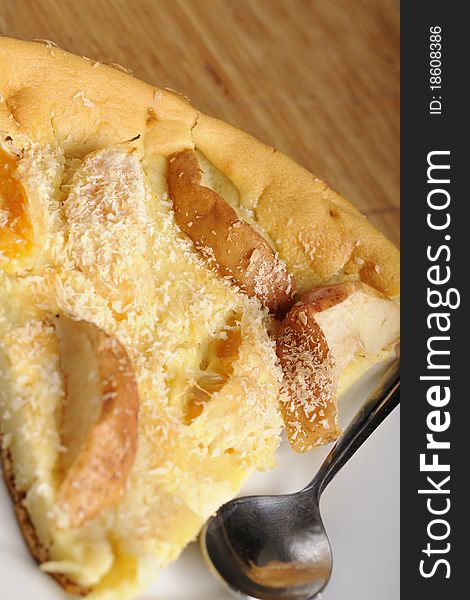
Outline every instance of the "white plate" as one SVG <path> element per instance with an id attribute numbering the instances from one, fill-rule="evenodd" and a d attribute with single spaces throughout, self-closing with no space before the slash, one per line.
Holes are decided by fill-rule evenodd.
<path id="1" fill-rule="evenodd" d="M 334 560 L 333 574 L 327 589 L 322 595 L 322 600 L 396 600 L 399 596 L 399 411 L 397 408 L 385 421 L 329 485 L 322 498 L 322 515 L 333 548 Z M 0 597 L 4 600 L 62 600 L 68 598 L 48 576 L 42 574 L 30 557 L 20 535 L 13 515 L 12 506 L 3 484 L 0 484 Z M 207 572 L 196 544 L 192 544 L 174 564 L 162 571 L 152 587 L 140 600 L 229 600 L 233 597 Z M 329 450 L 329 445 L 306 455 L 295 455 L 285 440 L 278 452 L 278 467 L 271 472 L 254 475 L 243 490 L 243 495 L 254 493 L 284 493 L 298 490 L 311 479 Z M 340 412 L 342 424 L 346 425 L 365 397 L 377 382 L 382 369 L 376 368 L 353 387 L 341 401 Z"/>

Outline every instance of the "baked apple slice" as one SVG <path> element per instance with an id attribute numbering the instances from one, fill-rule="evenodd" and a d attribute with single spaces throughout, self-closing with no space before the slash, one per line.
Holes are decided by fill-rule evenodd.
<path id="1" fill-rule="evenodd" d="M 31 251 L 33 235 L 31 219 L 28 210 L 28 200 L 26 192 L 16 173 L 18 157 L 9 146 L 0 139 L 0 267 L 18 262 Z"/>
<path id="2" fill-rule="evenodd" d="M 172 200 L 177 225 L 191 239 L 198 250 L 222 276 L 227 276 L 250 297 L 256 296 L 272 313 L 284 312 L 290 307 L 295 291 L 295 283 L 293 277 L 287 271 L 285 265 L 264 238 L 248 223 L 240 219 L 234 209 L 218 194 L 211 189 L 202 185 L 202 176 L 197 157 L 194 151 L 188 150 L 172 156 L 169 162 L 169 193 Z"/>
<path id="3" fill-rule="evenodd" d="M 58 506 L 67 518 L 67 526 L 74 528 L 81 526 L 118 500 L 123 490 L 135 459 L 137 449 L 139 400 L 136 382 L 130 360 L 122 344 L 92 323 L 76 321 L 62 315 L 56 319 L 56 330 L 59 342 L 60 360 L 65 386 L 65 398 L 62 415 L 61 441 L 64 450 L 59 465 L 59 474 L 62 480 L 58 495 Z"/>
<path id="4" fill-rule="evenodd" d="M 213 394 L 221 390 L 228 381 L 234 370 L 234 363 L 239 357 L 239 350 L 242 339 L 239 316 L 234 315 L 230 318 L 224 328 L 219 333 L 220 337 L 213 339 L 210 343 L 206 354 L 200 364 L 201 373 L 190 391 L 184 412 L 184 422 L 189 425 L 202 413 L 205 405 L 211 399 Z"/>
<path id="5" fill-rule="evenodd" d="M 362 282 L 348 282 L 314 289 L 305 294 L 292 308 L 286 316 L 277 333 L 276 349 L 283 371 L 283 400 L 281 406 L 289 440 L 294 450 L 304 452 L 316 446 L 333 441 L 339 436 L 340 430 L 338 425 L 336 400 L 339 381 L 348 367 L 353 367 L 356 361 L 377 362 L 381 357 L 381 350 L 392 349 L 399 336 L 399 308 L 396 303 Z"/>

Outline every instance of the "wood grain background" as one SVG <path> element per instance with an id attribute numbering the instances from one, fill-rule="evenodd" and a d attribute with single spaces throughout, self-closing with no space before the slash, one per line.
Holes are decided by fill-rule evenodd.
<path id="1" fill-rule="evenodd" d="M 51 39 L 64 49 L 100 60 L 119 63 L 131 69 L 136 76 L 162 87 L 170 87 L 185 93 L 201 110 L 237 125 L 269 144 L 290 155 L 352 201 L 396 244 L 399 240 L 399 6 L 397 0 L 0 0 L 0 35 L 25 39 L 42 38 Z"/>

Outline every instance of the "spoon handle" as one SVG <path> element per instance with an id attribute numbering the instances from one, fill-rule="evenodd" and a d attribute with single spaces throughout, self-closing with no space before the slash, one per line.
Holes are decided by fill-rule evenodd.
<path id="1" fill-rule="evenodd" d="M 335 475 L 346 463 L 393 409 L 397 406 L 400 400 L 399 360 L 396 359 L 385 374 L 378 387 L 367 399 L 326 458 L 315 477 L 306 487 L 303 491 L 312 491 L 319 497 L 325 488 Z"/>

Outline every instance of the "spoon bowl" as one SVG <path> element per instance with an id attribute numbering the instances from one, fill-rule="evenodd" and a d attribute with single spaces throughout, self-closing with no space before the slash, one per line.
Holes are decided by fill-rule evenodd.
<path id="1" fill-rule="evenodd" d="M 297 493 L 281 496 L 254 496 L 237 499 L 225 505 L 214 518 L 208 522 L 203 535 L 203 549 L 205 557 L 229 588 L 240 597 L 289 599 L 302 600 L 311 598 L 322 590 L 330 578 L 332 561 L 331 548 L 320 515 L 318 504 L 312 504 L 310 494 Z"/>
<path id="2" fill-rule="evenodd" d="M 314 478 L 304 489 L 296 493 L 277 496 L 251 496 L 233 500 L 221 507 L 216 516 L 208 521 L 201 535 L 202 552 L 210 568 L 238 598 L 256 598 L 262 600 L 311 600 L 324 589 L 330 579 L 332 568 L 332 553 L 329 541 L 321 518 L 319 504 L 322 492 L 335 475 L 399 402 L 399 360 L 393 363 L 378 387 L 368 398 L 327 457 Z"/>

